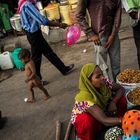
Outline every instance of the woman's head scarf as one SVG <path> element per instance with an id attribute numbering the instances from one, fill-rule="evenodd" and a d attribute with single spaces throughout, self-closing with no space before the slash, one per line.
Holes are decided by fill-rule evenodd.
<path id="1" fill-rule="evenodd" d="M 90 101 L 92 103 L 97 105 L 103 109 L 105 109 L 106 106 L 108 101 L 111 96 L 111 92 L 109 88 L 105 86 L 105 85 L 100 88 L 100 92 L 97 91 L 95 87 L 91 84 L 90 78 L 96 67 L 96 65 L 92 63 L 84 65 L 81 71 L 80 75 L 79 86 L 80 92 L 76 95 L 75 100 L 79 102 L 84 101 Z"/>

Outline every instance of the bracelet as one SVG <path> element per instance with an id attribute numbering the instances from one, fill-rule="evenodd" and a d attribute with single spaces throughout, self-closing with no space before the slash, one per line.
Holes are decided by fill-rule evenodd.
<path id="1" fill-rule="evenodd" d="M 122 119 L 123 118 L 119 117 L 119 122 L 122 123 Z"/>
<path id="2" fill-rule="evenodd" d="M 119 123 L 121 124 L 122 123 L 122 119 L 119 117 L 117 118 L 116 118 Z"/>

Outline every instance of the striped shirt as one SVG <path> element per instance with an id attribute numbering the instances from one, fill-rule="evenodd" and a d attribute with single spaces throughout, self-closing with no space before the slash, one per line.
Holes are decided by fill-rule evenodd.
<path id="1" fill-rule="evenodd" d="M 28 32 L 33 33 L 37 31 L 38 29 L 39 31 L 40 25 L 47 25 L 48 21 L 48 20 L 45 16 L 41 15 L 35 6 L 30 2 L 26 2 L 23 6 L 21 10 L 20 16 L 21 14 L 21 20 L 22 28 Z"/>

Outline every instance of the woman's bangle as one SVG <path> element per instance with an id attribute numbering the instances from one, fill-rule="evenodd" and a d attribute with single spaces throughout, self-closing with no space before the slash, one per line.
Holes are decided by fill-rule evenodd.
<path id="1" fill-rule="evenodd" d="M 122 118 L 120 116 L 119 119 L 120 125 L 122 122 Z"/>
<path id="2" fill-rule="evenodd" d="M 122 123 L 122 119 L 119 117 L 118 119 L 117 117 L 117 122 L 121 124 Z"/>

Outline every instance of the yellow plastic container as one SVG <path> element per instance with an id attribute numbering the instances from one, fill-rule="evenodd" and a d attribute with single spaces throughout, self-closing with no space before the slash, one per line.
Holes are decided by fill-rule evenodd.
<path id="1" fill-rule="evenodd" d="M 59 5 L 60 4 L 49 4 L 45 9 L 44 7 L 46 14 L 47 18 L 50 20 L 59 20 L 60 18 Z"/>
<path id="2" fill-rule="evenodd" d="M 70 5 L 74 4 L 78 2 L 78 0 L 68 0 Z"/>
<path id="3" fill-rule="evenodd" d="M 76 9 L 77 7 L 77 3 L 73 4 L 71 4 L 71 9 Z"/>
<path id="4" fill-rule="evenodd" d="M 77 23 L 76 14 L 76 13 L 75 9 L 71 9 L 73 10 L 70 10 L 70 16 L 72 24 L 73 24 Z"/>
<path id="5" fill-rule="evenodd" d="M 22 28 L 20 15 L 16 14 L 18 15 L 15 15 L 12 17 L 10 19 L 11 24 L 13 29 L 17 31 L 22 31 Z"/>
<path id="6" fill-rule="evenodd" d="M 78 23 L 77 22 L 76 15 L 76 11 L 77 3 L 71 5 L 70 16 L 72 24 Z"/>
<path id="7" fill-rule="evenodd" d="M 65 24 L 71 25 L 72 23 L 70 16 L 70 14 L 71 6 L 69 5 L 62 5 L 60 6 L 60 10 L 61 22 L 63 23 L 67 23 Z"/>

